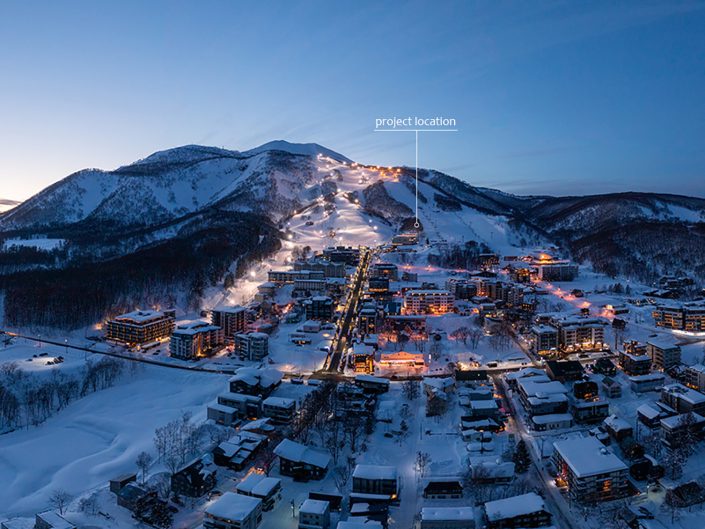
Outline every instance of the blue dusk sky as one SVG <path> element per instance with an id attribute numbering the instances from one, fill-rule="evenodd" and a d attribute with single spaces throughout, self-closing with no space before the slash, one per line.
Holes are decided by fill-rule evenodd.
<path id="1" fill-rule="evenodd" d="M 444 171 L 472 183 L 520 194 L 584 194 L 634 190 L 678 193 L 705 197 L 705 2 L 676 2 L 262 1 L 4 1 L 0 2 L 0 198 L 25 199 L 68 174 L 85 167 L 112 169 L 166 148 L 195 143 L 244 150 L 274 139 L 319 143 L 363 163 L 414 165 L 413 134 L 373 133 L 375 118 L 412 115 L 455 117 L 459 133 L 421 135 L 420 165 Z"/>

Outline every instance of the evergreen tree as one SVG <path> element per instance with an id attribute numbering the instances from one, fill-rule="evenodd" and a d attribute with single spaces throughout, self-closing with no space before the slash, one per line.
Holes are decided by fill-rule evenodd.
<path id="1" fill-rule="evenodd" d="M 531 464 L 531 460 L 525 441 L 521 438 L 517 444 L 515 452 L 513 457 L 513 461 L 515 464 L 515 469 L 517 473 L 525 473 L 529 468 Z"/>

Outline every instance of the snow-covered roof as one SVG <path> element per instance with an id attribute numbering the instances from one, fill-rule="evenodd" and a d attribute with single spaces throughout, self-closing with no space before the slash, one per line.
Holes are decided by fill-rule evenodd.
<path id="1" fill-rule="evenodd" d="M 353 478 L 356 478 L 372 480 L 397 480 L 397 468 L 393 466 L 371 465 L 361 464 L 357 464 L 353 472 Z"/>
<path id="2" fill-rule="evenodd" d="M 534 378 L 529 378 L 525 379 L 520 379 L 518 382 L 519 386 L 527 397 L 552 394 L 564 394 L 568 393 L 568 389 L 560 382 L 556 381 L 551 381 L 537 380 Z"/>
<path id="3" fill-rule="evenodd" d="M 637 409 L 637 413 L 649 419 L 655 419 L 661 414 L 661 410 L 657 407 L 650 403 L 646 403 L 641 405 Z"/>
<path id="4" fill-rule="evenodd" d="M 336 529 L 383 529 L 381 522 L 370 520 L 347 520 L 345 521 L 339 521 Z"/>
<path id="5" fill-rule="evenodd" d="M 705 403 L 705 394 L 678 383 L 674 383 L 663 387 L 663 391 L 678 395 L 678 397 L 684 401 L 695 405 Z"/>
<path id="6" fill-rule="evenodd" d="M 648 381 L 656 382 L 665 380 L 665 375 L 661 373 L 649 373 L 649 374 L 629 376 L 629 380 L 633 382 L 650 382 Z"/>
<path id="7" fill-rule="evenodd" d="M 268 477 L 262 474 L 251 473 L 237 485 L 236 490 L 244 494 L 252 495 L 258 497 L 265 497 L 271 493 L 275 488 L 281 484 L 281 480 L 273 477 Z"/>
<path id="8" fill-rule="evenodd" d="M 487 502 L 484 505 L 487 518 L 490 522 L 513 518 L 546 510 L 543 499 L 537 494 L 532 492 L 523 495 Z"/>
<path id="9" fill-rule="evenodd" d="M 603 445 L 600 441 L 593 437 L 578 437 L 554 442 L 554 449 L 555 449 L 577 477 L 587 477 L 598 474 L 604 474 L 627 469 L 625 463 Z"/>
<path id="10" fill-rule="evenodd" d="M 74 529 L 76 526 L 65 519 L 60 515 L 54 511 L 45 511 L 45 512 L 37 514 L 37 517 L 44 521 L 52 527 L 52 529 Z"/>
<path id="11" fill-rule="evenodd" d="M 675 348 L 679 349 L 681 348 L 671 340 L 667 338 L 651 338 L 646 343 L 647 345 L 651 345 L 659 349 L 666 350 Z"/>
<path id="12" fill-rule="evenodd" d="M 572 415 L 565 413 L 563 414 L 534 415 L 531 419 L 534 424 L 548 424 L 572 421 Z"/>
<path id="13" fill-rule="evenodd" d="M 515 464 L 512 462 L 506 462 L 498 463 L 490 461 L 485 461 L 483 462 L 472 465 L 472 474 L 474 478 L 488 477 L 489 478 L 511 478 L 515 472 Z"/>
<path id="14" fill-rule="evenodd" d="M 474 521 L 474 507 L 466 506 L 461 507 L 423 507 L 421 511 L 421 517 L 423 521 Z"/>
<path id="15" fill-rule="evenodd" d="M 212 517 L 229 519 L 235 521 L 244 521 L 261 504 L 261 500 L 257 498 L 231 492 L 226 492 L 212 504 L 206 508 L 206 513 Z"/>
<path id="16" fill-rule="evenodd" d="M 390 381 L 387 379 L 370 375 L 364 374 L 359 374 L 355 376 L 355 381 L 374 383 L 389 385 Z"/>
<path id="17" fill-rule="evenodd" d="M 143 323 L 155 319 L 160 318 L 166 316 L 163 312 L 152 310 L 138 310 L 131 312 L 120 315 L 115 318 L 115 320 L 128 320 L 133 321 L 139 323 Z"/>
<path id="18" fill-rule="evenodd" d="M 689 414 L 682 414 L 676 415 L 670 417 L 662 418 L 660 422 L 662 426 L 665 426 L 670 429 L 674 429 L 679 427 L 679 426 L 683 425 L 683 421 L 688 421 L 684 418 Z M 699 424 L 705 422 L 705 417 L 702 416 L 696 413 L 692 413 L 692 424 Z"/>
<path id="19" fill-rule="evenodd" d="M 327 468 L 330 462 L 331 457 L 328 452 L 320 449 L 315 449 L 295 442 L 285 438 L 273 451 L 278 456 L 291 461 L 306 463 L 321 468 Z"/>
<path id="20" fill-rule="evenodd" d="M 311 499 L 306 499 L 299 508 L 299 512 L 302 513 L 302 512 L 320 515 L 323 515 L 329 507 L 329 502 L 327 501 Z"/>
<path id="21" fill-rule="evenodd" d="M 288 408 L 296 406 L 296 400 L 288 398 L 280 397 L 269 397 L 262 402 L 263 406 L 270 406 L 282 408 Z"/>
<path id="22" fill-rule="evenodd" d="M 611 415 L 604 419 L 603 423 L 610 428 L 615 431 L 628 430 L 632 428 L 630 424 L 625 420 L 615 415 Z"/>

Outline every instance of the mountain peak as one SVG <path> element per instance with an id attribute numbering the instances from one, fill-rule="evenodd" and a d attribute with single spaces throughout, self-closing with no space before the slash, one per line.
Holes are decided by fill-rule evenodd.
<path id="1" fill-rule="evenodd" d="M 233 157 L 241 155 L 238 151 L 233 151 L 221 148 L 190 144 L 156 152 L 129 165 L 128 167 L 162 162 L 179 163 L 195 161 L 216 157 Z"/>
<path id="2" fill-rule="evenodd" d="M 249 155 L 253 155 L 268 151 L 281 151 L 301 155 L 310 155 L 314 156 L 320 154 L 342 162 L 353 162 L 350 159 L 334 151 L 315 143 L 293 143 L 283 140 L 273 140 L 248 151 L 242 154 Z"/>

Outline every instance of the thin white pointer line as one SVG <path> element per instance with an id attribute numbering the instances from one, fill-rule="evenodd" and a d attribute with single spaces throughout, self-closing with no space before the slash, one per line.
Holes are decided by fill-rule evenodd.
<path id="1" fill-rule="evenodd" d="M 419 132 L 418 129 L 415 133 L 415 146 L 416 144 L 415 153 L 415 175 L 416 179 L 415 186 L 415 227 L 419 227 L 418 212 L 418 142 Z"/>

